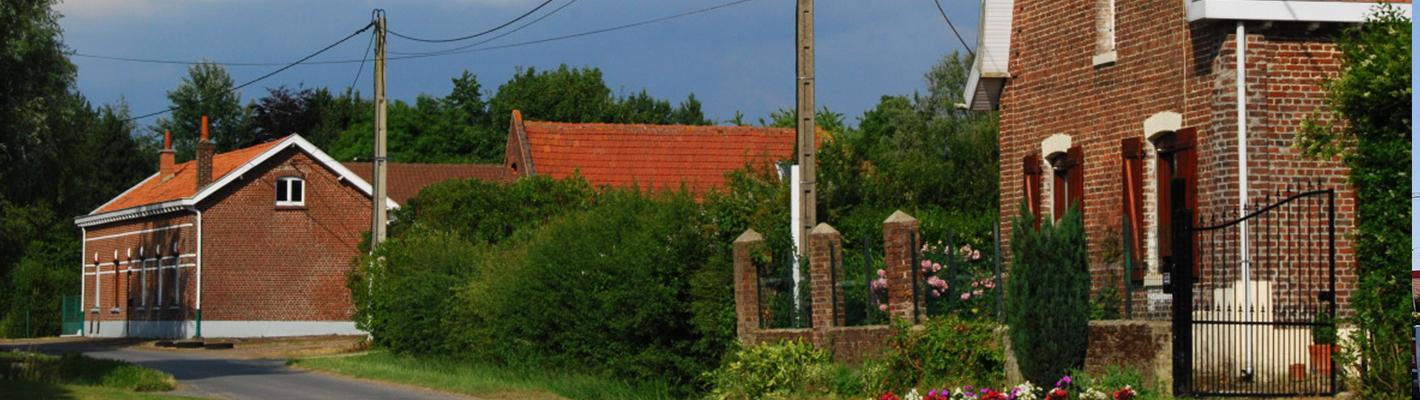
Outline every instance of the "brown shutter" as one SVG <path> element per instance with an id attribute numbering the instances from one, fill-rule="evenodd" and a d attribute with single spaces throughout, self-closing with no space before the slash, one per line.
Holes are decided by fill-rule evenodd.
<path id="1" fill-rule="evenodd" d="M 1067 200 L 1066 206 L 1078 206 L 1083 214 L 1084 210 L 1084 179 L 1083 156 L 1082 148 L 1077 145 L 1068 149 L 1067 156 L 1067 161 L 1069 165 L 1066 178 L 1068 187 Z"/>
<path id="2" fill-rule="evenodd" d="M 1185 128 L 1176 131 L 1176 138 L 1175 142 L 1180 148 L 1175 157 L 1179 177 L 1185 180 L 1184 206 L 1191 211 L 1192 221 L 1175 221 L 1175 223 L 1184 223 L 1190 226 L 1197 226 L 1198 216 L 1197 196 L 1198 182 L 1196 132 L 1196 128 Z M 1198 258 L 1198 246 L 1191 246 L 1193 252 L 1192 257 L 1194 261 L 1193 276 L 1197 277 L 1200 273 Z"/>
<path id="3" fill-rule="evenodd" d="M 1131 257 L 1135 260 L 1143 259 L 1141 252 L 1143 248 L 1142 238 L 1143 192 L 1143 164 L 1144 158 L 1142 138 L 1125 138 L 1121 143 L 1122 173 L 1122 215 L 1128 219 L 1129 231 L 1126 246 L 1129 246 Z M 1137 280 L 1142 280 L 1146 272 L 1146 268 L 1135 268 L 1130 279 Z"/>
<path id="4" fill-rule="evenodd" d="M 1039 228 L 1041 217 L 1041 196 L 1040 192 L 1041 184 L 1041 157 L 1037 154 L 1030 154 L 1023 157 L 1023 169 L 1025 176 L 1024 183 L 1024 195 L 1026 199 L 1028 208 L 1032 214 L 1035 221 L 1035 228 Z"/>

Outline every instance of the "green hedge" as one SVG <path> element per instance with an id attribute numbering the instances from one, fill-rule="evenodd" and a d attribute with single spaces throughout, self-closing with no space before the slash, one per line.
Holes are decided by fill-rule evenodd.
<path id="1" fill-rule="evenodd" d="M 1082 369 L 1087 348 L 1090 283 L 1082 218 L 1078 206 L 1073 206 L 1058 223 L 1044 222 L 1037 231 L 1034 227 L 1034 218 L 1023 203 L 1014 222 L 1011 242 L 1013 259 L 1007 281 L 1008 319 L 1013 352 L 1019 361 L 1021 372 L 1028 381 L 1038 383 L 1053 382 L 1072 368 Z"/>

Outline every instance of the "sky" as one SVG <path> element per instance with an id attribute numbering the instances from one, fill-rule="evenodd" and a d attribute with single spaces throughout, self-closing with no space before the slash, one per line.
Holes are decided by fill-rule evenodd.
<path id="1" fill-rule="evenodd" d="M 385 9 L 389 30 L 409 36 L 435 39 L 459 37 L 494 28 L 542 4 L 544 0 L 299 0 L 65 0 L 57 7 L 66 44 L 77 54 L 70 59 L 78 66 L 78 89 L 97 105 L 127 101 L 134 117 L 169 108 L 165 95 L 186 76 L 186 65 L 128 62 L 86 56 L 117 57 L 191 62 L 205 59 L 225 63 L 289 63 L 322 49 L 369 24 L 373 9 Z M 620 30 L 549 42 L 434 57 L 389 61 L 388 88 L 391 99 L 411 101 L 421 93 L 444 97 L 452 88 L 451 80 L 466 70 L 475 74 L 487 93 L 508 80 L 519 68 L 554 69 L 560 65 L 599 68 L 612 92 L 627 95 L 645 89 L 651 95 L 677 104 L 693 92 L 708 118 L 724 122 L 740 111 L 752 123 L 774 111 L 794 108 L 794 0 L 750 0 L 718 9 Z M 944 55 L 964 48 L 931 0 L 816 1 L 817 105 L 845 114 L 851 125 L 882 96 L 926 92 L 925 72 Z M 564 9 L 526 28 L 476 48 L 523 43 L 636 23 L 731 3 L 736 0 L 554 0 L 532 16 L 505 29 L 514 28 L 565 5 Z M 371 35 L 368 31 L 310 60 L 355 62 L 298 66 L 239 91 L 244 102 L 265 96 L 267 88 L 282 85 L 341 89 L 352 85 L 368 97 L 372 91 L 372 65 L 357 62 L 366 56 Z M 965 42 L 975 45 L 979 0 L 940 0 Z M 389 54 L 428 52 L 468 45 L 498 33 L 472 40 L 439 45 L 389 37 Z M 238 86 L 277 69 L 281 65 L 231 66 L 226 67 Z M 146 118 L 139 125 L 150 125 L 155 118 Z"/>

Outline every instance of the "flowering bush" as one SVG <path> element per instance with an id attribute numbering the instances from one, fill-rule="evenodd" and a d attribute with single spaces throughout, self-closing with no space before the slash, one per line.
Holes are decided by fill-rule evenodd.
<path id="1" fill-rule="evenodd" d="M 1072 393 L 1078 393 L 1078 400 L 1134 400 L 1136 393 L 1132 386 L 1127 384 L 1112 392 L 1112 396 L 1107 393 L 1114 388 L 1094 385 L 1087 383 L 1087 387 L 1076 384 L 1076 380 L 1066 375 L 1056 382 L 1055 387 L 1046 390 L 1027 382 L 1017 386 L 999 389 L 991 388 L 976 388 L 972 386 L 958 387 L 954 389 L 937 389 L 929 391 L 924 397 L 914 388 L 900 400 L 1069 400 Z M 900 399 L 891 392 L 878 397 L 878 400 L 898 400 Z"/>
<path id="2" fill-rule="evenodd" d="M 918 266 L 922 289 L 926 298 L 928 315 L 939 315 L 952 312 L 965 316 L 979 315 L 988 316 L 994 315 L 995 305 L 993 294 L 997 284 L 993 273 L 990 269 L 989 257 L 984 257 L 980 251 L 967 244 L 955 250 L 939 241 L 935 244 L 926 243 L 919 249 L 921 259 Z"/>

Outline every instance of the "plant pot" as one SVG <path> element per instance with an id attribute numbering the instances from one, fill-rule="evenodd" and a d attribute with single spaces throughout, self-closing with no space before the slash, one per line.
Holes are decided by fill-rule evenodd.
<path id="1" fill-rule="evenodd" d="M 1336 350 L 1336 346 L 1332 344 L 1316 344 L 1309 347 L 1310 362 L 1312 369 L 1320 374 L 1329 376 L 1331 374 L 1332 356 Z"/>
<path id="2" fill-rule="evenodd" d="M 1297 364 L 1289 364 L 1289 375 L 1292 381 L 1303 381 L 1306 377 L 1306 364 L 1295 363 Z"/>

